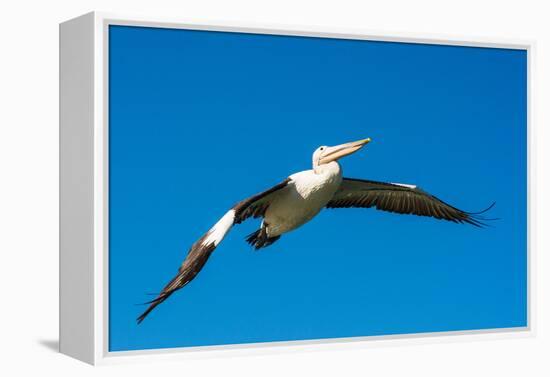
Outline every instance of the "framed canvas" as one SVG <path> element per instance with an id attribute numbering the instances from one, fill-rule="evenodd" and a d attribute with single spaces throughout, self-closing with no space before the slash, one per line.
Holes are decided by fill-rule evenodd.
<path id="1" fill-rule="evenodd" d="M 228 353 L 291 352 L 302 349 L 365 347 L 390 342 L 418 342 L 532 335 L 533 250 L 530 246 L 530 124 L 531 42 L 464 39 L 226 23 L 214 25 L 90 12 L 60 25 L 60 351 L 91 364 L 152 358 L 209 356 Z"/>

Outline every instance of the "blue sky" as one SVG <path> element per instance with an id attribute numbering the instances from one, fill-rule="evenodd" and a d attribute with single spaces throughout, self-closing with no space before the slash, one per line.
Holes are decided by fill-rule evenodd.
<path id="1" fill-rule="evenodd" d="M 458 47 L 115 26 L 110 28 L 110 351 L 495 328 L 526 326 L 527 319 L 526 228 L 526 52 L 517 50 Z M 274 185 L 295 172 L 311 168 L 311 154 L 320 145 L 333 145 L 367 137 L 374 139 L 365 149 L 341 161 L 345 176 L 414 184 L 463 210 L 476 211 L 498 202 L 488 215 L 501 218 L 485 230 L 426 218 L 385 213 L 369 209 L 327 210 L 301 228 L 285 236 L 268 248 L 255 252 L 244 242 L 244 237 L 259 226 L 256 220 L 234 227 L 196 279 L 161 305 L 139 327 L 134 320 L 146 308 L 138 304 L 150 299 L 175 275 L 191 244 L 210 228 L 235 202 Z"/>

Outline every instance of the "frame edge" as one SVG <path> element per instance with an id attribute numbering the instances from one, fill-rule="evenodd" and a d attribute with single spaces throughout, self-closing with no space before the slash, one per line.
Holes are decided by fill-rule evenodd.
<path id="1" fill-rule="evenodd" d="M 89 13 L 59 25 L 59 180 L 60 193 L 59 202 L 59 326 L 60 352 L 90 364 L 94 364 L 94 264 L 93 210 L 94 200 L 93 152 L 94 124 L 94 54 L 93 13 Z"/>

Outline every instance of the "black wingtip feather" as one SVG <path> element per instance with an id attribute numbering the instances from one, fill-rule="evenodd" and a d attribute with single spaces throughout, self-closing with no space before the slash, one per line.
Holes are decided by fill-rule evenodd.
<path id="1" fill-rule="evenodd" d="M 143 305 L 149 305 L 149 306 L 137 319 L 137 324 L 140 324 L 151 312 L 154 309 L 168 298 L 173 293 L 180 288 L 177 288 L 170 291 L 169 290 L 162 292 L 154 299 L 143 303 Z M 167 287 L 174 282 L 175 279 L 179 277 L 179 275 L 178 274 L 167 286 Z"/>
<path id="2" fill-rule="evenodd" d="M 494 201 L 491 205 L 484 209 L 480 211 L 476 212 L 464 212 L 467 213 L 469 215 L 479 215 L 487 212 L 491 209 L 496 205 L 496 201 Z"/>
<path id="3" fill-rule="evenodd" d="M 169 297 L 173 292 L 172 292 L 165 295 L 161 295 L 156 299 L 149 302 L 147 302 L 151 304 L 150 305 L 137 319 L 137 324 L 141 324 L 141 323 L 149 314 L 155 307 L 159 305 Z"/>
<path id="4" fill-rule="evenodd" d="M 478 212 L 462 212 L 467 215 L 467 219 L 463 221 L 478 227 L 483 228 L 490 227 L 489 221 L 493 221 L 500 220 L 499 218 L 488 218 L 480 215 L 487 212 L 495 206 L 496 202 L 493 202 L 492 204 L 483 210 Z"/>
<path id="5" fill-rule="evenodd" d="M 163 302 L 175 292 L 180 289 L 194 279 L 195 277 L 202 268 L 215 248 L 214 243 L 206 243 L 205 240 L 208 234 L 208 233 L 193 245 L 187 257 L 179 270 L 178 274 L 166 285 L 158 296 L 152 300 L 145 303 L 150 305 L 137 319 L 137 323 L 139 324 L 148 316 L 150 312 Z"/>

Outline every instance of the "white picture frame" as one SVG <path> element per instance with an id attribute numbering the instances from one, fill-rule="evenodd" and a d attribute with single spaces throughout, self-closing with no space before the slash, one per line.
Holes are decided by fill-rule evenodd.
<path id="1" fill-rule="evenodd" d="M 374 336 L 323 340 L 280 342 L 240 345 L 197 347 L 140 351 L 108 352 L 108 207 L 109 203 L 108 184 L 108 32 L 110 24 L 183 29 L 334 38 L 447 45 L 521 49 L 527 51 L 528 67 L 528 118 L 527 122 L 528 142 L 528 239 L 533 241 L 533 186 L 529 184 L 532 177 L 533 144 L 532 105 L 533 61 L 534 41 L 500 40 L 480 38 L 460 38 L 425 35 L 371 32 L 360 30 L 332 29 L 301 26 L 259 25 L 224 22 L 217 24 L 206 24 L 155 17 L 139 17 L 108 13 L 92 12 L 60 24 L 60 352 L 90 364 L 98 364 L 150 360 L 196 358 L 242 354 L 253 355 L 276 352 L 293 352 L 298 350 L 347 349 L 396 344 L 411 344 L 534 336 L 534 270 L 535 248 L 532 242 L 528 241 L 528 325 L 524 328 L 466 331 L 390 336 Z"/>

